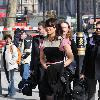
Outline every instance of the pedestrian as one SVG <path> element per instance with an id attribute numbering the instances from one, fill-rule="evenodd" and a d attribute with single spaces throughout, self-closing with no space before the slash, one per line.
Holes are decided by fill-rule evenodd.
<path id="1" fill-rule="evenodd" d="M 74 46 L 72 46 L 73 48 L 71 49 L 75 51 L 73 52 L 75 60 L 77 60 L 77 47 L 75 41 L 74 41 L 71 29 L 71 27 L 68 22 L 63 21 L 59 24 L 61 25 L 61 29 L 60 30 L 62 31 L 60 31 L 62 35 L 62 38 L 66 38 L 72 43 L 70 44 Z"/>
<path id="2" fill-rule="evenodd" d="M 59 29 L 60 29 L 60 32 L 63 39 L 66 39 L 69 40 L 69 44 L 70 44 L 74 56 L 74 59 L 73 62 L 66 68 L 65 72 L 66 72 L 66 70 L 70 69 L 71 72 L 72 72 L 72 75 L 68 77 L 72 77 L 73 74 L 73 79 L 74 79 L 74 82 L 73 83 L 75 83 L 75 79 L 79 76 L 77 75 L 78 55 L 77 54 L 78 52 L 77 52 L 77 47 L 75 41 L 73 40 L 73 38 L 72 38 L 72 31 L 71 31 L 71 27 L 68 22 L 62 21 L 62 22 L 60 22 L 60 28 Z M 72 97 L 71 97 L 72 95 L 71 95 L 72 93 L 68 93 L 68 94 L 66 94 L 66 99 L 71 99 Z M 70 79 L 68 83 L 70 83 L 69 85 L 69 88 L 71 90 L 71 82 L 70 82 Z M 66 56 L 65 58 L 67 58 Z M 69 94 L 69 97 L 68 97 Z M 65 93 L 67 93 L 65 92 Z"/>
<path id="3" fill-rule="evenodd" d="M 87 43 L 85 55 L 82 68 L 81 74 L 80 78 L 84 79 L 85 78 L 87 79 L 88 87 L 88 100 L 95 100 L 96 84 L 98 79 L 99 85 L 98 96 L 98 100 L 100 100 L 100 22 L 99 20 L 96 24 L 96 31 L 97 32 L 93 33 L 93 36 L 89 38 Z"/>
<path id="4" fill-rule="evenodd" d="M 26 32 L 23 28 L 20 33 L 21 33 L 21 41 L 19 45 L 20 50 L 22 54 L 22 57 L 20 67 L 20 74 L 22 78 L 23 79 L 19 82 L 18 86 L 19 90 L 20 93 L 24 93 L 22 94 L 25 95 L 31 96 L 32 95 L 31 91 L 33 90 L 29 88 L 31 87 L 28 85 L 30 84 L 26 85 L 28 81 L 29 83 L 28 79 L 30 76 L 30 67 L 31 55 L 32 43 L 32 39 L 31 35 L 30 35 L 27 33 Z"/>
<path id="5" fill-rule="evenodd" d="M 22 31 L 18 28 L 17 28 L 14 33 L 14 38 L 13 42 L 16 47 L 19 47 L 20 39 L 21 41 L 21 36 L 20 31 Z"/>
<path id="6" fill-rule="evenodd" d="M 63 100 L 62 97 L 63 87 L 61 83 L 60 78 L 64 69 L 64 67 L 67 67 L 73 60 L 73 54 L 71 48 L 70 44 L 69 46 L 69 40 L 67 39 L 63 39 L 63 41 L 57 33 L 56 34 L 56 30 L 57 20 L 55 18 L 51 18 L 47 20 L 46 19 L 46 24 L 47 38 L 45 38 L 43 42 L 40 45 L 40 61 L 42 65 L 42 66 L 45 70 L 44 76 L 43 76 L 40 88 L 42 93 L 46 95 L 46 100 Z M 65 61 L 64 62 L 64 57 L 66 53 L 68 59 Z M 59 93 L 59 97 L 58 95 Z"/>
<path id="7" fill-rule="evenodd" d="M 33 37 L 32 41 L 32 45 L 31 60 L 30 67 L 30 71 L 35 73 L 36 81 L 33 83 L 36 83 L 36 86 L 38 83 L 39 92 L 40 100 L 46 100 L 45 97 L 46 96 L 42 94 L 40 88 L 41 80 L 44 73 L 44 70 L 41 65 L 40 60 L 40 50 L 39 46 L 40 42 L 42 42 L 47 35 L 47 33 L 45 29 L 45 22 L 44 21 L 40 21 L 38 24 L 38 27 L 39 35 Z"/>
<path id="8" fill-rule="evenodd" d="M 30 67 L 31 55 L 32 41 L 32 37 L 26 33 L 26 31 L 22 29 L 21 32 L 21 42 L 20 46 L 22 54 L 21 67 L 22 68 L 21 71 L 22 81 L 26 81 L 30 75 Z"/>
<path id="9" fill-rule="evenodd" d="M 7 78 L 9 84 L 8 87 L 8 94 L 4 94 L 5 97 L 9 97 L 7 96 L 11 97 L 14 96 L 16 92 L 14 84 L 14 75 L 15 69 L 18 69 L 17 58 L 18 60 L 18 54 L 16 46 L 12 43 L 12 36 L 10 34 L 6 34 L 8 35 L 5 35 L 4 39 L 6 42 L 6 44 L 3 51 L 3 64 Z"/>

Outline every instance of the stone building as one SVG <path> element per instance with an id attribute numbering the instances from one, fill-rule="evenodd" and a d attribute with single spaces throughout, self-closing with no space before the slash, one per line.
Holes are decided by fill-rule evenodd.
<path id="1" fill-rule="evenodd" d="M 76 16 L 77 10 L 77 0 L 45 0 L 44 1 L 45 1 L 44 5 L 44 6 L 43 7 L 43 2 L 43 0 L 42 0 L 38 0 L 39 6 L 38 5 L 39 9 L 39 12 L 42 12 L 43 10 L 43 8 L 44 7 L 45 5 L 45 10 L 47 11 L 51 10 L 55 10 L 57 14 L 58 18 L 60 16 Z M 81 11 L 82 15 L 93 15 L 93 0 L 81 0 Z M 100 15 L 100 0 L 96 0 L 96 14 L 99 15 Z"/>
<path id="2" fill-rule="evenodd" d="M 33 8 L 32 9 L 33 2 L 32 1 L 34 0 L 18 0 L 18 7 L 17 11 L 23 13 L 24 13 L 24 10 L 27 9 L 29 11 L 27 12 L 32 12 Z"/>

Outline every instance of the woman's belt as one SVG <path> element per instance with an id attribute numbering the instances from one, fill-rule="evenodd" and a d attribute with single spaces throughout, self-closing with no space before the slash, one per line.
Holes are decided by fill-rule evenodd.
<path id="1" fill-rule="evenodd" d="M 60 61 L 56 62 L 49 62 L 45 63 L 48 65 L 53 64 L 58 64 L 63 62 L 65 61 Z"/>

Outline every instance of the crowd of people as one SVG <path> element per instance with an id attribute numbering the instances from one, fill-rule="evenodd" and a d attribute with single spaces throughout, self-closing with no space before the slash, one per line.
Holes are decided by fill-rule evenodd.
<path id="1" fill-rule="evenodd" d="M 78 71 L 77 70 L 79 58 L 77 54 L 77 47 L 75 41 L 74 41 L 72 32 L 71 27 L 68 22 L 62 21 L 58 21 L 58 20 L 54 18 L 50 18 L 45 21 L 46 22 L 42 21 L 38 23 L 38 28 L 39 34 L 33 37 L 24 30 L 17 29 L 14 34 L 14 40 L 10 34 L 6 34 L 4 37 L 6 44 L 2 51 L 2 65 L 5 71 L 6 77 L 9 85 L 8 86 L 8 94 L 3 95 L 6 97 L 11 97 L 15 95 L 16 93 L 14 85 L 14 73 L 17 68 L 20 73 L 20 77 L 21 75 L 22 79 L 18 85 L 19 91 L 19 92 L 24 94 L 28 96 L 28 95 L 32 95 L 32 89 L 34 89 L 38 84 L 39 94 L 40 100 L 91 100 L 95 100 L 96 84 L 98 79 L 99 84 L 100 75 L 99 74 L 100 52 L 99 47 L 100 49 L 100 21 L 96 23 L 96 30 L 91 37 L 87 37 L 86 50 L 84 58 L 83 63 L 82 69 L 79 74 L 79 77 L 75 77 L 78 75 L 76 75 Z M 80 99 L 76 97 L 73 91 L 75 86 L 76 81 L 73 80 L 81 81 L 79 80 L 86 80 L 87 84 L 87 88 L 83 94 L 87 92 L 88 96 L 86 99 L 84 99 L 82 95 Z M 20 51 L 21 59 L 19 64 L 17 61 L 19 57 L 19 53 L 17 49 L 21 50 Z M 98 100 L 100 100 L 100 89 L 98 92 Z M 73 81 L 73 90 L 71 87 Z M 83 92 L 83 89 L 79 90 Z M 78 92 L 78 90 L 80 89 L 76 88 Z M 29 85 L 24 85 L 27 84 Z"/>

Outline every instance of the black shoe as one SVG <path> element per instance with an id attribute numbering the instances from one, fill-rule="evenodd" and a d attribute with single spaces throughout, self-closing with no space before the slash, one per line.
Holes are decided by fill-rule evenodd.
<path id="1" fill-rule="evenodd" d="M 3 95 L 5 98 L 8 97 L 12 98 L 13 96 L 8 95 L 10 94 L 3 94 Z"/>
<path id="2" fill-rule="evenodd" d="M 21 93 L 22 93 L 22 89 L 19 89 L 18 92 Z"/>
<path id="3" fill-rule="evenodd" d="M 8 97 L 10 95 L 7 94 L 3 94 L 4 97 Z"/>

